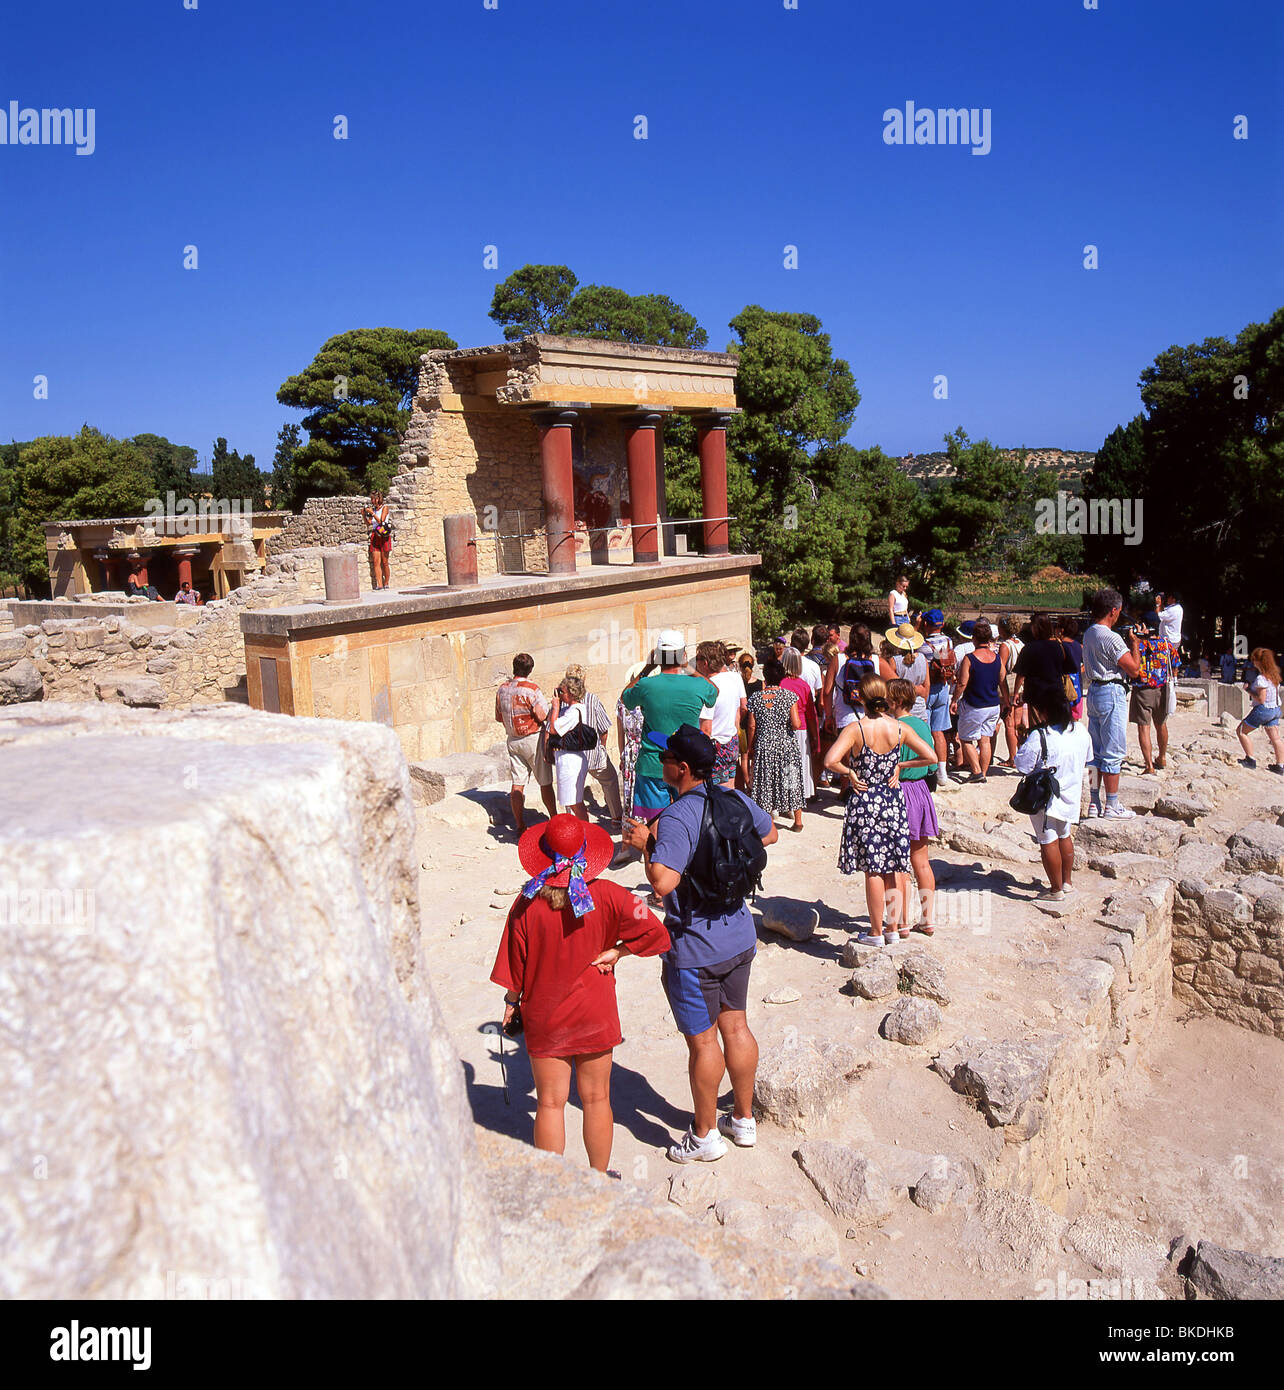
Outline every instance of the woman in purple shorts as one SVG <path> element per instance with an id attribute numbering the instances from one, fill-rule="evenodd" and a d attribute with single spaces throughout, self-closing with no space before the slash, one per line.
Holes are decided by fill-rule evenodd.
<path id="1" fill-rule="evenodd" d="M 936 765 L 920 767 L 901 767 L 900 786 L 905 801 L 910 842 L 910 865 L 922 904 L 922 921 L 911 928 L 929 936 L 933 935 L 935 881 L 929 858 L 929 841 L 938 837 L 940 832 L 930 781 L 936 775 Z M 888 682 L 888 705 L 892 714 L 927 743 L 931 744 L 931 734 L 923 720 L 909 714 L 917 695 L 910 681 L 897 679 Z M 902 904 L 908 907 L 908 875 L 897 875 Z M 901 763 L 911 761 L 914 755 L 909 747 L 901 746 Z M 900 923 L 902 930 L 908 922 L 909 912 L 905 910 Z"/>

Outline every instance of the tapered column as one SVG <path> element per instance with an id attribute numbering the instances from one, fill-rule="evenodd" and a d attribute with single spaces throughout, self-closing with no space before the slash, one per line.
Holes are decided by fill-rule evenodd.
<path id="1" fill-rule="evenodd" d="M 657 497 L 657 428 L 662 417 L 656 412 L 643 412 L 625 417 L 630 500 L 632 551 L 634 564 L 653 564 L 659 561 Z"/>
<path id="2" fill-rule="evenodd" d="M 726 431 L 729 415 L 712 413 L 697 419 L 698 439 L 703 505 L 703 515 L 707 518 L 726 518 L 728 512 L 726 454 Z M 704 553 L 708 555 L 726 555 L 729 551 L 729 523 L 725 520 L 709 520 L 704 523 Z"/>
<path id="3" fill-rule="evenodd" d="M 184 582 L 192 585 L 192 559 L 198 555 L 199 551 L 195 549 L 183 549 L 176 552 L 178 563 L 178 576 L 180 589 Z"/>
<path id="4" fill-rule="evenodd" d="M 568 409 L 541 413 L 535 417 L 539 430 L 549 574 L 575 573 L 575 567 L 573 451 L 571 429 L 578 417 L 578 411 Z"/>

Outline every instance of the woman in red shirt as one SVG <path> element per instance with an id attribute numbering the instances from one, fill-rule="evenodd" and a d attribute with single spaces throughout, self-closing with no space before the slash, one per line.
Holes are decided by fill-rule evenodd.
<path id="1" fill-rule="evenodd" d="M 526 830 L 518 844 L 521 865 L 532 875 L 509 911 L 491 979 L 505 988 L 505 1027 L 521 1003 L 523 1029 L 537 1092 L 534 1147 L 562 1154 L 565 1147 L 565 1115 L 573 1064 L 583 1115 L 584 1142 L 592 1168 L 607 1171 L 612 1147 L 613 1121 L 609 1091 L 612 1050 L 622 1041 L 615 991 L 614 966 L 625 955 L 653 956 L 670 949 L 669 933 L 641 900 L 619 885 L 598 877 L 613 857 L 614 842 L 603 828 L 564 813 Z"/>

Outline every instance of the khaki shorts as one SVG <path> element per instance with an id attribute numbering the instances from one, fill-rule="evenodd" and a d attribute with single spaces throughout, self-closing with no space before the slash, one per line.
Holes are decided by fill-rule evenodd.
<path id="1" fill-rule="evenodd" d="M 552 785 L 552 771 L 544 756 L 541 733 L 537 732 L 519 738 L 511 737 L 506 741 L 510 762 L 510 773 L 513 786 L 525 787 L 532 774 L 538 785 L 542 787 Z"/>
<path id="2" fill-rule="evenodd" d="M 1129 715 L 1129 721 L 1143 727 L 1164 725 L 1167 717 L 1167 691 L 1164 687 L 1134 689 L 1131 693 Z"/>

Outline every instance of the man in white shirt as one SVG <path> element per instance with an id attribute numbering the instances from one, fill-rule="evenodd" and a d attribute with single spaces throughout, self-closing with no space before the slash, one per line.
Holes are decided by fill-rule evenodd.
<path id="1" fill-rule="evenodd" d="M 713 706 L 702 709 L 702 717 L 710 720 L 709 736 L 713 739 L 716 749 L 713 779 L 720 787 L 733 787 L 739 756 L 739 724 L 747 704 L 747 693 L 742 676 L 730 660 L 730 654 L 723 642 L 706 640 L 698 645 L 695 660 L 696 672 L 717 687 L 718 697 Z"/>
<path id="2" fill-rule="evenodd" d="M 1114 819 L 1132 818 L 1135 813 L 1120 803 L 1118 795 L 1119 778 L 1126 750 L 1127 732 L 1128 679 L 1138 676 L 1140 668 L 1136 638 L 1130 631 L 1128 642 L 1112 630 L 1122 613 L 1123 599 L 1117 591 L 1105 589 L 1094 594 L 1091 604 L 1092 624 L 1083 637 L 1085 694 L 1093 756 L 1087 767 L 1091 770 L 1089 818 L 1097 816 Z M 1107 805 L 1101 806 L 1101 786 L 1104 782 Z"/>
<path id="3" fill-rule="evenodd" d="M 1184 611 L 1177 594 L 1170 591 L 1156 594 L 1156 609 L 1160 630 L 1160 636 L 1171 644 L 1174 652 L 1174 664 L 1169 677 L 1166 690 L 1167 714 L 1176 713 L 1176 678 L 1177 652 L 1180 645 Z"/>
<path id="4" fill-rule="evenodd" d="M 791 646 L 800 653 L 801 661 L 801 677 L 809 687 L 818 713 L 823 712 L 824 707 L 823 700 L 824 670 L 808 653 L 809 635 L 804 629 L 798 628 L 791 635 Z M 819 779 L 823 769 L 819 746 L 811 749 L 812 775 L 813 788 L 820 785 Z"/>

